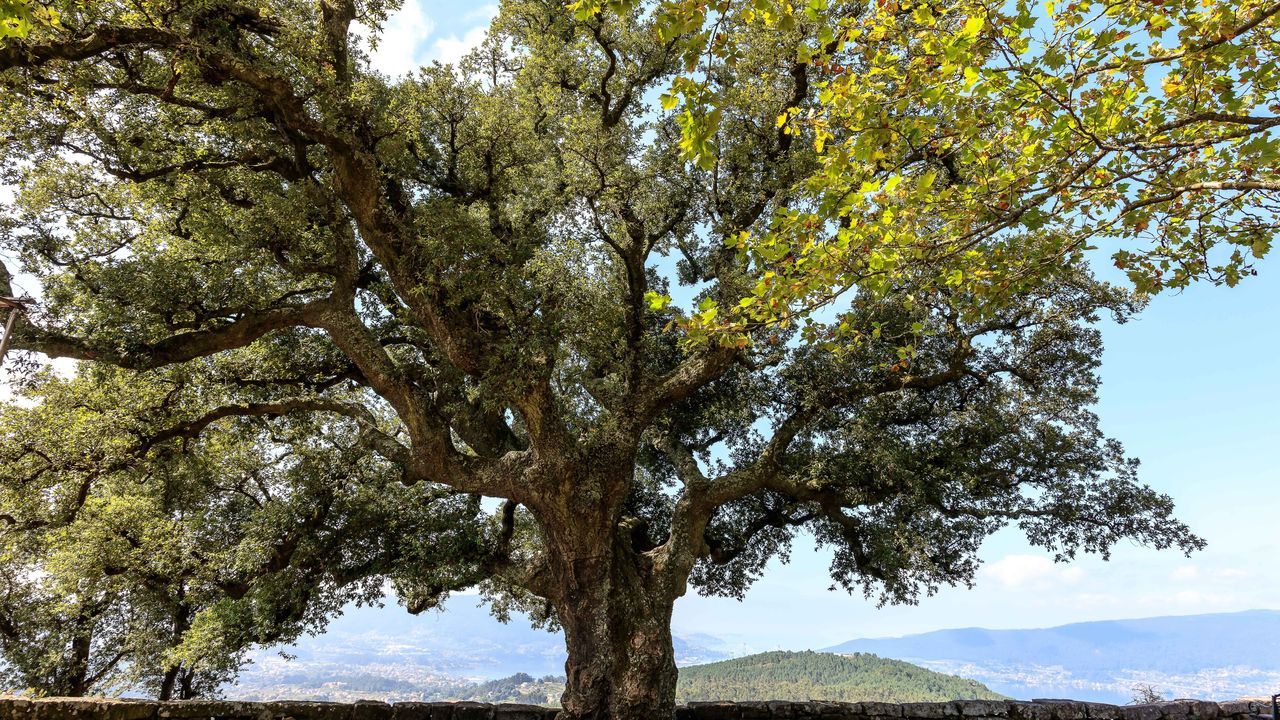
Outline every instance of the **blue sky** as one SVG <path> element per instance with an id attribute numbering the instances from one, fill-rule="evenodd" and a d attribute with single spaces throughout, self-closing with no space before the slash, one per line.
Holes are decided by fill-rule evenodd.
<path id="1" fill-rule="evenodd" d="M 437 60 L 446 63 L 456 61 L 483 40 L 488 23 L 497 12 L 497 3 L 473 2 L 452 2 L 407 0 L 386 24 L 378 42 L 378 46 L 371 54 L 374 65 L 384 72 L 396 76 L 413 72 L 421 65 Z"/>
<path id="2" fill-rule="evenodd" d="M 1091 556 L 1068 565 L 1056 565 L 1010 530 L 991 537 L 982 550 L 983 566 L 974 589 L 947 589 L 917 606 L 877 608 L 870 601 L 827 590 L 826 556 L 799 544 L 790 566 L 775 566 L 742 602 L 686 597 L 677 605 L 676 628 L 749 638 L 754 647 L 821 647 L 851 637 L 897 635 L 949 627 L 1037 627 L 1089 620 L 1280 607 L 1280 349 L 1280 263 L 1263 263 L 1259 276 L 1234 289 L 1199 286 L 1179 295 L 1159 295 L 1142 315 L 1124 326 L 1105 325 L 1101 400 L 1098 411 L 1107 432 L 1123 441 L 1129 453 L 1142 459 L 1142 479 L 1176 499 L 1179 516 L 1210 543 L 1192 558 L 1122 544 L 1107 563 Z"/>
<path id="3" fill-rule="evenodd" d="M 827 558 L 802 537 L 788 566 L 775 563 L 743 601 L 687 596 L 677 603 L 674 625 L 680 633 L 704 632 L 741 642 L 743 650 L 820 647 L 856 637 L 897 635 L 950 627 L 1036 627 L 1088 620 L 1280 607 L 1280 336 L 1280 262 L 1263 263 L 1260 276 L 1234 289 L 1197 286 L 1183 293 L 1158 296 L 1139 318 L 1123 326 L 1105 325 L 1100 414 L 1105 429 L 1143 461 L 1142 479 L 1176 499 L 1179 516 L 1210 543 L 1207 549 L 1190 558 L 1135 546 L 1119 546 L 1109 563 L 1090 556 L 1069 565 L 1055 565 L 1045 553 L 1030 547 L 1014 530 L 997 534 L 984 545 L 976 589 L 947 589 L 915 606 L 876 608 L 874 602 L 828 589 Z M 388 24 L 374 63 L 393 76 L 412 71 L 418 63 L 454 60 L 481 40 L 495 5 L 409 0 Z"/>

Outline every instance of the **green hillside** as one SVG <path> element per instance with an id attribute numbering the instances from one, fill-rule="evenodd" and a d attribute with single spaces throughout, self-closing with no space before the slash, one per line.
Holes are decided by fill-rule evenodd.
<path id="1" fill-rule="evenodd" d="M 777 651 L 759 654 L 709 664 L 680 668 L 677 692 L 677 701 L 807 700 L 909 702 L 967 699 L 1004 699 L 977 681 L 934 672 L 906 662 L 881 658 L 870 654 L 835 655 L 830 653 Z"/>

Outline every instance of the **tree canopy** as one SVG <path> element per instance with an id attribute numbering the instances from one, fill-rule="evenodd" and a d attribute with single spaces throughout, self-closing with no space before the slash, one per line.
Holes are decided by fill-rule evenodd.
<path id="1" fill-rule="evenodd" d="M 1275 190 L 1276 17 L 1280 4 L 1170 1 L 1038 8 L 1027 3 L 781 2 L 503 2 L 485 43 L 462 62 L 391 79 L 370 67 L 364 42 L 396 5 L 376 0 L 112 0 L 38 4 L 58 13 L 0 44 L 0 172 L 17 191 L 0 224 L 5 257 L 0 293 L 39 288 L 13 339 L 16 350 L 81 361 L 73 380 L 23 370 L 27 401 L 7 407 L 1 453 L 8 612 L 94 616 L 87 656 L 69 636 L 41 635 L 56 651 L 9 662 L 22 678 L 110 676 L 118 651 L 142 633 L 169 634 L 160 658 L 120 654 L 129 682 L 210 684 L 227 673 L 244 647 L 317 627 L 346 600 L 372 598 L 387 580 L 405 606 L 421 612 L 460 588 L 480 585 L 500 614 L 517 607 L 564 627 L 568 651 L 566 717 L 650 718 L 670 714 L 676 686 L 669 613 L 686 590 L 740 596 L 802 528 L 834 552 L 833 580 L 881 602 L 912 602 L 946 584 L 972 583 L 983 538 L 1011 523 L 1063 561 L 1128 540 L 1190 552 L 1203 543 L 1172 516 L 1172 499 L 1142 484 L 1119 443 L 1101 433 L 1095 414 L 1101 316 L 1127 320 L 1151 292 L 1204 278 L 1234 285 L 1269 248 Z M 1127 287 L 1098 282 L 1087 263 L 1095 245 L 1130 274 Z"/>
<path id="2" fill-rule="evenodd" d="M 0 491 L 4 532 L 0 534 L 0 636 L 9 687 L 56 695 L 147 691 L 165 700 L 207 696 L 235 674 L 250 647 L 292 640 L 305 631 L 316 631 L 347 602 L 377 602 L 388 579 L 447 582 L 466 563 L 485 561 L 487 527 L 477 499 L 402 485 L 394 468 L 361 451 L 354 428 L 294 414 L 272 425 L 259 422 L 249 406 L 182 421 L 186 378 L 161 373 L 142 378 L 107 367 L 88 366 L 72 381 L 42 375 L 23 396 L 37 404 L 5 407 L 4 484 Z"/>

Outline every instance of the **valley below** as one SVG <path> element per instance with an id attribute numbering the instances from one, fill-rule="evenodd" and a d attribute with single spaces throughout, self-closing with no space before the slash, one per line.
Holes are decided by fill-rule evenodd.
<path id="1" fill-rule="evenodd" d="M 1017 699 L 1066 698 L 1120 704 L 1129 703 L 1137 686 L 1149 686 L 1164 697 L 1222 700 L 1280 692 L 1280 610 L 1098 622 L 1028 630 L 954 629 L 897 638 L 856 639 L 829 646 L 821 653 L 763 653 L 702 633 L 676 636 L 677 663 L 682 669 L 680 700 L 812 699 L 908 701 L 1005 696 Z M 495 623 L 485 609 L 458 602 L 445 611 L 412 618 L 396 608 L 353 608 L 332 623 L 327 632 L 290 646 L 257 653 L 235 684 L 223 688 L 226 698 L 251 700 L 274 699 L 420 701 L 461 700 L 555 704 L 563 690 L 564 656 L 562 635 L 532 628 L 518 616 L 508 624 Z"/>

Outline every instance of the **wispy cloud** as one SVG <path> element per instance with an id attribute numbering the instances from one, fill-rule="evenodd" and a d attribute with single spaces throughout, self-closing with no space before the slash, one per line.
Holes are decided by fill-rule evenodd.
<path id="1" fill-rule="evenodd" d="M 490 23 L 499 10 L 496 4 L 484 4 L 471 9 L 460 17 L 452 16 L 455 23 L 460 21 L 465 30 L 440 35 L 438 24 L 428 8 L 432 7 L 427 0 L 407 0 L 384 23 L 378 36 L 377 48 L 369 51 L 370 60 L 373 68 L 394 78 L 400 78 L 414 73 L 422 66 L 432 62 L 455 63 L 485 40 Z M 366 39 L 372 34 L 368 28 L 357 28 L 357 33 Z"/>
<path id="2" fill-rule="evenodd" d="M 471 50 L 483 43 L 487 36 L 489 24 L 497 13 L 498 9 L 496 5 L 484 5 L 467 14 L 464 19 L 477 23 L 460 37 L 455 34 L 438 38 L 433 42 L 428 56 L 430 60 L 437 60 L 443 63 L 456 63 Z"/>
<path id="3" fill-rule="evenodd" d="M 370 59 L 374 68 L 393 77 L 399 77 L 413 73 L 421 66 L 424 47 L 435 29 L 435 23 L 427 13 L 420 0 L 406 0 L 402 6 L 386 20 L 379 37 L 376 49 L 370 52 Z"/>
<path id="4" fill-rule="evenodd" d="M 487 36 L 487 26 L 477 26 L 469 30 L 461 37 L 454 35 L 436 39 L 432 45 L 429 55 L 429 59 L 438 60 L 443 63 L 456 63 L 471 50 L 481 44 Z"/>
<path id="5" fill-rule="evenodd" d="M 1083 577 L 1084 572 L 1081 568 L 1062 565 L 1045 556 L 1013 554 L 984 566 L 980 574 L 990 579 L 1007 589 L 1045 589 L 1052 586 L 1075 584 Z"/>

